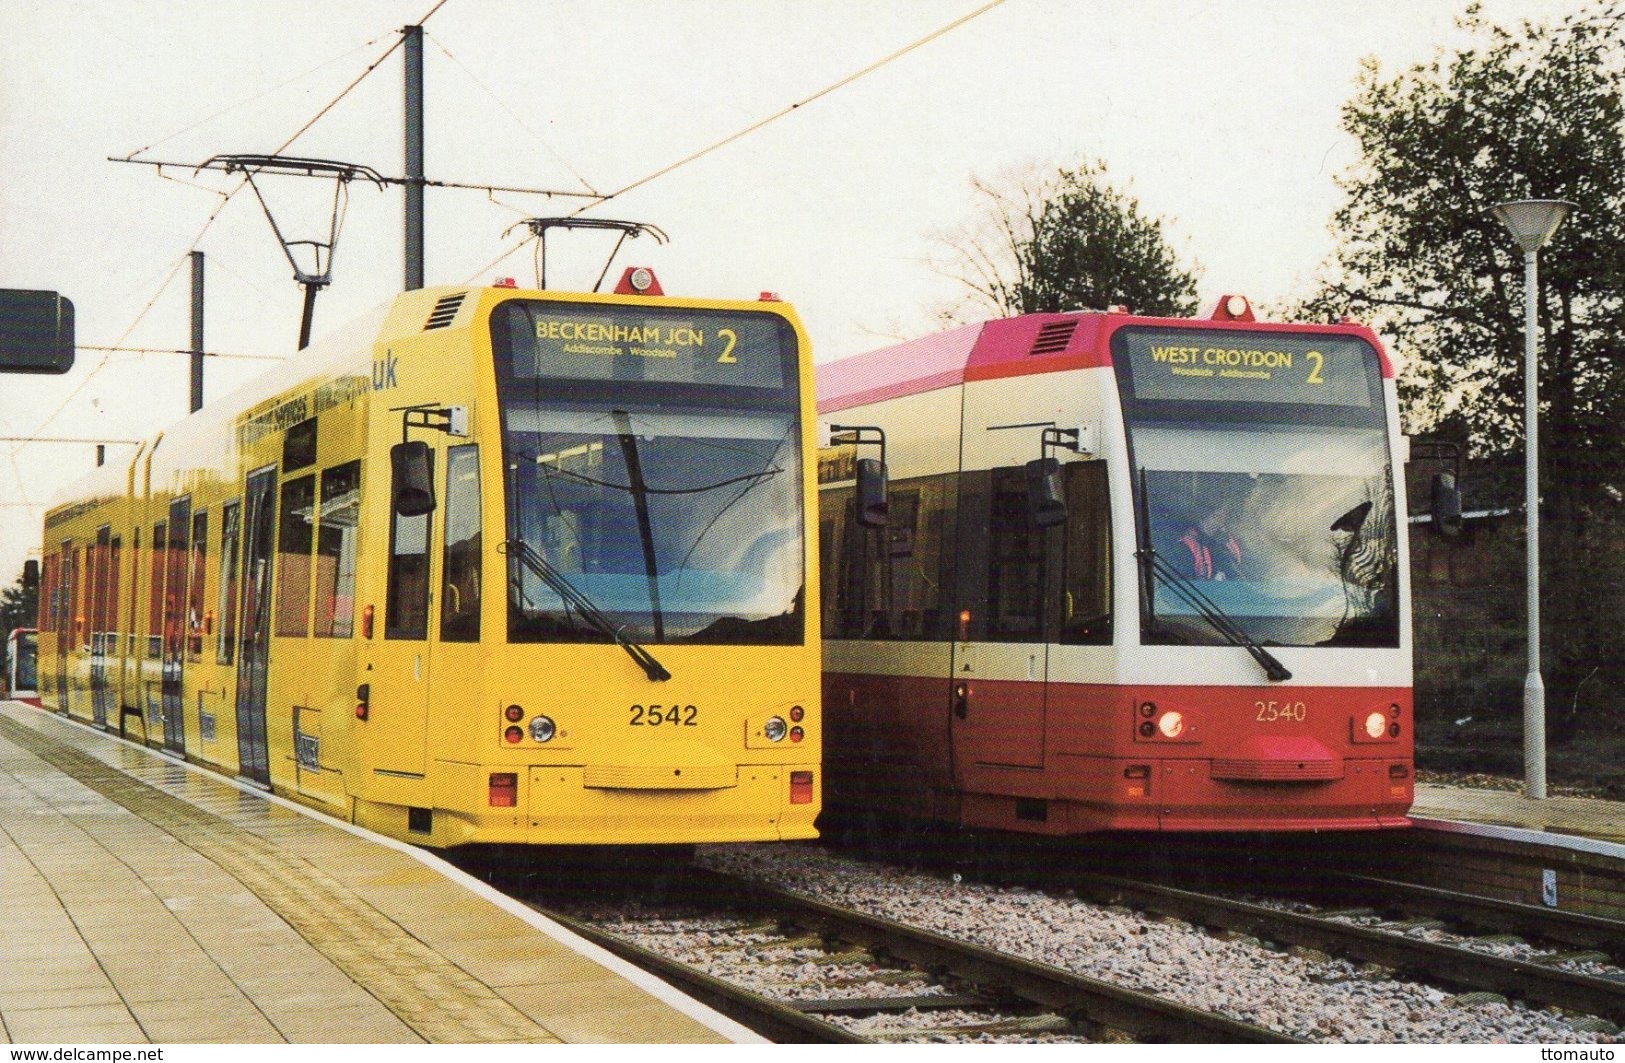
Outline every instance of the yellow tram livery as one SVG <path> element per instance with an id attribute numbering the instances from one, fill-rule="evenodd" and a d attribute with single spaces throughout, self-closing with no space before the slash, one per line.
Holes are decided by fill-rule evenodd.
<path id="1" fill-rule="evenodd" d="M 270 375 L 148 440 L 127 463 L 97 469 L 46 514 L 39 672 L 45 706 L 274 790 L 397 838 L 425 845 L 665 843 L 813 838 L 821 785 L 816 553 L 807 542 L 813 498 L 812 391 L 806 335 L 787 304 L 640 296 L 626 283 L 614 296 L 486 287 L 411 291 Z"/>

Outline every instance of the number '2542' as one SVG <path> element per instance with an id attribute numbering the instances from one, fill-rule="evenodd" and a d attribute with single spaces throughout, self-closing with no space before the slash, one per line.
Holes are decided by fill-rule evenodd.
<path id="1" fill-rule="evenodd" d="M 635 704 L 630 707 L 629 726 L 697 726 L 697 707 L 693 705 L 662 705 L 658 704 L 644 705 Z"/>

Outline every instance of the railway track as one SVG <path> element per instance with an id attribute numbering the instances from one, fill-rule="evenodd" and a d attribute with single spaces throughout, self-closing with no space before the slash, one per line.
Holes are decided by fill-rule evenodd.
<path id="1" fill-rule="evenodd" d="M 1383 926 L 1361 925 L 1381 919 L 1375 909 L 1298 911 L 1212 893 L 1105 875 L 1068 875 L 1067 883 L 1080 894 L 1102 903 L 1116 903 L 1210 927 L 1373 964 L 1457 990 L 1487 992 L 1618 1022 L 1625 1021 L 1625 970 L 1611 966 L 1605 974 L 1559 967 L 1564 963 L 1600 966 L 1609 956 L 1596 946 L 1605 941 L 1614 950 L 1625 937 L 1625 923 L 1568 915 L 1395 883 L 1366 882 L 1372 890 L 1390 889 L 1387 906 L 1450 913 L 1454 904 L 1478 922 L 1502 930 L 1513 925 L 1545 938 L 1560 935 L 1595 950 L 1576 954 L 1550 953 L 1539 961 L 1512 958 L 1487 951 L 1473 937 L 1452 941 L 1431 940 L 1416 933 L 1444 929 L 1443 921 L 1409 919 Z M 1504 939 L 1481 942 L 1501 946 L 1512 944 Z"/>
<path id="2" fill-rule="evenodd" d="M 1338 866 L 1339 847 L 1320 852 L 1295 840 L 1265 840 L 1266 851 L 1201 841 L 1184 854 L 1176 842 L 1154 862 L 1162 869 L 1154 876 L 1128 876 L 1078 872 L 1082 850 L 1066 845 L 979 838 L 960 847 L 938 844 L 911 854 L 940 869 L 965 865 L 967 853 L 981 856 L 985 842 L 998 858 L 981 862 L 974 873 L 988 881 L 1076 894 L 1097 903 L 1116 904 L 1267 942 L 1361 962 L 1459 992 L 1488 993 L 1625 1025 L 1625 921 L 1358 872 Z M 1132 865 L 1134 847 L 1118 840 L 1108 842 L 1106 864 Z M 1472 845 L 1473 838 L 1447 838 L 1456 849 Z M 1260 867 L 1286 872 L 1261 876 Z"/>
<path id="3" fill-rule="evenodd" d="M 1016 1040 L 1130 1040 L 1191 1042 L 1302 1043 L 1296 1038 L 1256 1025 L 893 921 L 733 877 L 695 869 L 683 895 L 727 898 L 730 914 L 659 920 L 589 917 L 553 902 L 531 902 L 586 938 L 680 986 L 683 990 L 775 1041 L 846 1043 L 873 1041 Z"/>

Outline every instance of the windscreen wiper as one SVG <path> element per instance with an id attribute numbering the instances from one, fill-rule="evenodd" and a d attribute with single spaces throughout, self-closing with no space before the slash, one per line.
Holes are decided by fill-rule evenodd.
<path id="1" fill-rule="evenodd" d="M 1145 483 L 1145 471 L 1142 466 L 1140 480 L 1141 520 L 1141 544 L 1135 555 L 1148 577 L 1144 594 L 1148 604 L 1154 600 L 1155 582 L 1159 581 L 1190 607 L 1231 644 L 1244 648 L 1257 661 L 1270 681 L 1281 682 L 1292 678 L 1291 672 L 1275 657 L 1237 625 L 1201 588 L 1160 557 L 1151 546 L 1148 515 L 1148 496 Z"/>
<path id="2" fill-rule="evenodd" d="M 611 413 L 617 427 L 618 437 L 629 479 L 629 489 L 632 495 L 643 554 L 654 634 L 657 641 L 663 640 L 663 615 L 661 606 L 658 565 L 648 501 L 648 488 L 643 475 L 636 439 L 628 412 L 614 409 Z"/>
<path id="3" fill-rule="evenodd" d="M 549 562 L 537 551 L 521 540 L 509 539 L 502 546 L 500 552 L 510 554 L 517 558 L 523 567 L 559 595 L 561 599 L 594 627 L 620 645 L 644 671 L 651 681 L 665 681 L 671 679 L 671 673 L 642 645 L 624 635 L 622 626 L 618 626 L 595 604 L 572 584 Z"/>

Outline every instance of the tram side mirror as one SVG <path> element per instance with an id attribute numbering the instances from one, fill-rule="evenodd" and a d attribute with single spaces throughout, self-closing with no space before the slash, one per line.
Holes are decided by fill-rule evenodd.
<path id="1" fill-rule="evenodd" d="M 429 445 L 421 441 L 409 441 L 396 444 L 390 449 L 393 479 L 393 505 L 395 514 L 406 517 L 422 516 L 432 512 L 436 506 L 432 476 L 431 453 Z"/>
<path id="2" fill-rule="evenodd" d="M 1042 458 L 1029 461 L 1025 464 L 1028 513 L 1033 526 L 1042 529 L 1051 527 L 1066 522 L 1067 512 L 1061 488 L 1059 462 L 1054 458 Z"/>
<path id="3" fill-rule="evenodd" d="M 879 528 L 887 525 L 889 507 L 887 485 L 887 472 L 884 463 L 874 458 L 856 459 L 855 465 L 857 489 L 857 521 L 867 527 Z"/>
<path id="4" fill-rule="evenodd" d="M 51 291 L 0 289 L 0 373 L 63 374 L 73 367 L 75 352 L 74 308 L 71 301 Z"/>
<path id="5" fill-rule="evenodd" d="M 40 565 L 38 559 L 29 559 L 24 562 L 22 577 L 22 583 L 24 587 L 37 587 L 39 583 Z"/>
<path id="6" fill-rule="evenodd" d="M 1462 514 L 1462 500 L 1455 473 L 1439 473 L 1433 477 L 1431 487 L 1431 503 L 1432 525 L 1434 532 L 1446 541 L 1454 541 L 1460 538 L 1464 529 Z"/>

